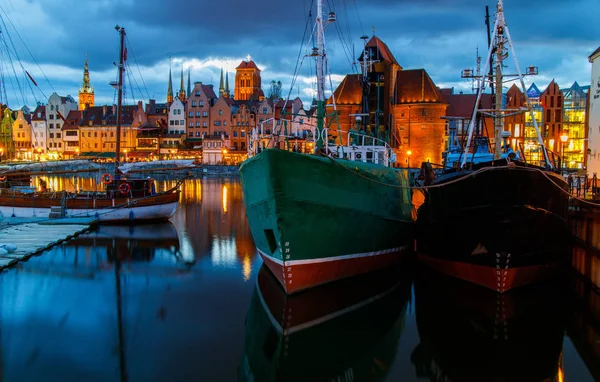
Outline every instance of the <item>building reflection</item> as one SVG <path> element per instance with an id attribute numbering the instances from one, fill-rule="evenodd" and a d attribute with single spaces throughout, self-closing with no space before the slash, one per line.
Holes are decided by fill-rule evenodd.
<path id="1" fill-rule="evenodd" d="M 411 357 L 418 377 L 426 377 L 433 381 L 563 381 L 562 350 L 564 332 L 570 309 L 567 300 L 565 284 L 549 283 L 526 286 L 506 293 L 501 293 L 425 270 L 415 280 L 416 319 L 420 342 L 413 351 Z"/>
<path id="2" fill-rule="evenodd" d="M 574 245 L 572 249 L 574 267 L 582 274 L 574 273 L 570 281 L 574 305 L 573 314 L 567 327 L 567 334 L 590 373 L 596 381 L 600 380 L 600 291 L 597 286 L 600 278 L 600 251 L 590 247 L 586 248 L 582 246 Z"/>

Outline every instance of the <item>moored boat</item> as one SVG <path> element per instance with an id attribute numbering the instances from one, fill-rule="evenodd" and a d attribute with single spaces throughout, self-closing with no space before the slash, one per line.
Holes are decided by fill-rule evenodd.
<path id="1" fill-rule="evenodd" d="M 407 305 L 410 298 L 412 277 L 410 273 L 393 268 L 322 286 L 291 296 L 285 294 L 272 274 L 263 265 L 258 275 L 257 283 L 246 318 L 246 335 L 243 356 L 239 370 L 240 379 L 246 381 L 325 381 L 338 380 L 371 381 L 383 380 L 393 361 L 404 326 Z"/>
<path id="2" fill-rule="evenodd" d="M 345 133 L 333 127 L 325 127 L 324 64 L 325 60 L 322 1 L 317 1 L 316 47 L 312 55 L 316 57 L 318 92 L 315 126 L 312 137 L 315 150 L 303 153 L 285 149 L 286 143 L 278 140 L 287 136 L 278 133 L 267 136 L 258 133 L 262 128 L 253 131 L 249 146 L 249 158 L 239 167 L 247 213 L 253 236 L 262 258 L 288 294 L 318 285 L 385 267 L 398 261 L 411 250 L 414 225 L 411 194 L 407 171 L 392 167 L 396 157 L 386 141 L 363 133 L 375 126 L 366 126 L 369 114 L 368 106 L 364 106 L 357 118 L 358 130 Z M 366 53 L 363 62 L 363 80 L 368 81 L 369 62 Z M 267 146 L 265 142 L 279 142 L 278 148 Z M 330 12 L 327 23 L 335 21 L 335 15 Z M 330 140 L 330 133 L 338 138 Z"/>
<path id="3" fill-rule="evenodd" d="M 115 175 L 107 174 L 102 175 L 102 182 L 106 187 L 104 191 L 83 191 L 69 192 L 62 190 L 48 190 L 45 181 L 41 181 L 39 187 L 26 184 L 26 179 L 32 175 L 31 171 L 27 172 L 20 168 L 0 174 L 2 179 L 10 188 L 0 189 L 0 212 L 1 216 L 22 217 L 70 218 L 75 217 L 94 217 L 100 222 L 131 222 L 168 219 L 175 213 L 179 200 L 179 189 L 182 179 L 172 188 L 162 192 L 157 191 L 152 178 L 136 179 L 125 177 L 119 169 L 120 139 L 116 139 L 115 150 Z M 120 37 L 120 53 L 118 69 L 118 101 L 116 109 L 116 137 L 121 137 L 123 76 L 125 68 L 125 55 L 124 48 L 125 28 L 116 27 Z"/>
<path id="4" fill-rule="evenodd" d="M 506 291 L 513 287 L 541 280 L 566 263 L 566 251 L 544 251 L 544 240 L 550 238 L 549 242 L 556 243 L 555 238 L 565 239 L 568 203 L 570 198 L 568 184 L 559 172 L 555 155 L 546 149 L 527 94 L 504 17 L 503 2 L 499 0 L 493 34 L 483 75 L 474 76 L 480 83 L 464 147 L 454 146 L 456 130 L 449 128 L 451 146 L 445 154 L 444 168 L 435 172 L 430 163 L 422 163 L 420 177 L 423 181 L 425 200 L 418 210 L 417 240 L 428 253 L 423 259 L 434 268 L 461 278 L 501 291 Z M 526 162 L 523 151 L 513 152 L 506 141 L 510 133 L 504 130 L 504 117 L 524 112 L 530 113 L 542 159 L 542 164 Z M 503 63 L 510 47 L 523 91 L 526 107 L 514 109 L 505 108 L 503 104 L 502 86 L 510 75 L 503 75 Z M 471 235 L 476 239 L 493 236 L 509 238 L 504 242 L 497 241 L 496 249 L 475 255 L 474 248 L 463 248 L 457 252 L 435 248 L 446 245 L 452 246 Z M 481 116 L 491 116 L 494 120 L 494 150 L 488 150 L 491 141 L 486 136 L 472 137 Z M 488 83 L 497 89 L 493 110 L 482 108 L 480 103 L 484 88 Z M 529 239 L 543 246 L 538 250 L 524 251 L 522 246 Z M 495 74 L 487 76 L 490 58 L 494 59 Z M 498 284 L 496 274 L 502 268 L 504 282 Z M 537 70 L 531 69 L 528 73 L 537 74 Z"/>

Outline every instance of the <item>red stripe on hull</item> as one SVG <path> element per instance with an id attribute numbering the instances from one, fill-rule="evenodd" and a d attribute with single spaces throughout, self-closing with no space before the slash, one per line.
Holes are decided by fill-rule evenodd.
<path id="1" fill-rule="evenodd" d="M 455 261 L 444 260 L 433 258 L 419 253 L 418 260 L 428 266 L 442 273 L 473 283 L 477 284 L 501 293 L 506 292 L 512 289 L 547 279 L 558 273 L 559 269 L 558 265 L 538 265 L 504 269 Z"/>
<path id="2" fill-rule="evenodd" d="M 285 273 L 282 265 L 272 260 L 270 257 L 260 253 L 263 260 L 267 266 L 272 272 L 283 287 L 287 294 L 291 294 L 320 285 L 334 281 L 347 278 L 387 267 L 399 261 L 410 253 L 410 250 L 384 254 L 360 257 L 338 260 L 327 261 L 304 264 L 296 264 L 289 266 L 285 266 Z"/>

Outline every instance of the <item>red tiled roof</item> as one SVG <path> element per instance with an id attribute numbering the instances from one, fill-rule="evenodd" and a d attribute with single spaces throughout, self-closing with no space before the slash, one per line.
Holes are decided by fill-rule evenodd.
<path id="1" fill-rule="evenodd" d="M 452 117 L 471 118 L 474 108 L 477 94 L 452 94 L 444 98 L 449 105 L 446 112 L 446 117 Z M 481 100 L 482 108 L 491 109 L 492 105 L 492 94 L 483 94 Z"/>
<path id="2" fill-rule="evenodd" d="M 81 122 L 83 115 L 83 111 L 77 110 L 70 110 L 61 129 L 61 131 L 70 130 L 78 130 L 79 128 L 79 123 Z"/>
<path id="3" fill-rule="evenodd" d="M 395 93 L 396 104 L 415 103 L 443 103 L 444 101 L 440 92 L 427 73 L 424 69 L 416 69 L 414 70 L 402 70 L 398 71 L 396 82 L 396 88 Z"/>
<path id="4" fill-rule="evenodd" d="M 243 61 L 235 68 L 238 69 L 257 69 L 259 72 L 260 70 L 252 60 L 248 61 Z"/>
<path id="5" fill-rule="evenodd" d="M 206 96 L 210 99 L 214 99 L 218 98 L 215 93 L 213 87 L 210 85 L 202 85 L 202 89 Z"/>
<path id="6" fill-rule="evenodd" d="M 336 105 L 360 105 L 362 97 L 361 75 L 359 74 L 346 75 L 346 76 L 339 85 L 334 92 L 335 99 Z M 327 100 L 327 104 L 332 104 L 332 99 L 331 97 Z"/>

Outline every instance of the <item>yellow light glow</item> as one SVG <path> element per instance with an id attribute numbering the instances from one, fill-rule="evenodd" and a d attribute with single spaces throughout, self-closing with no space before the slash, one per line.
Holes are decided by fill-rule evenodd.
<path id="1" fill-rule="evenodd" d="M 223 211 L 225 213 L 227 213 L 227 186 L 225 185 L 223 185 L 222 199 Z"/>
<path id="2" fill-rule="evenodd" d="M 243 259 L 243 264 L 242 262 L 243 267 L 242 271 L 243 273 L 244 281 L 248 281 L 250 279 L 251 273 L 251 265 L 250 256 L 246 254 Z"/>
<path id="3" fill-rule="evenodd" d="M 563 143 L 567 142 L 568 138 L 569 138 L 567 134 L 565 132 L 564 134 L 560 136 L 560 138 Z"/>
<path id="4" fill-rule="evenodd" d="M 410 150 L 409 151 L 408 149 L 407 154 L 409 157 L 412 153 L 412 151 Z"/>

